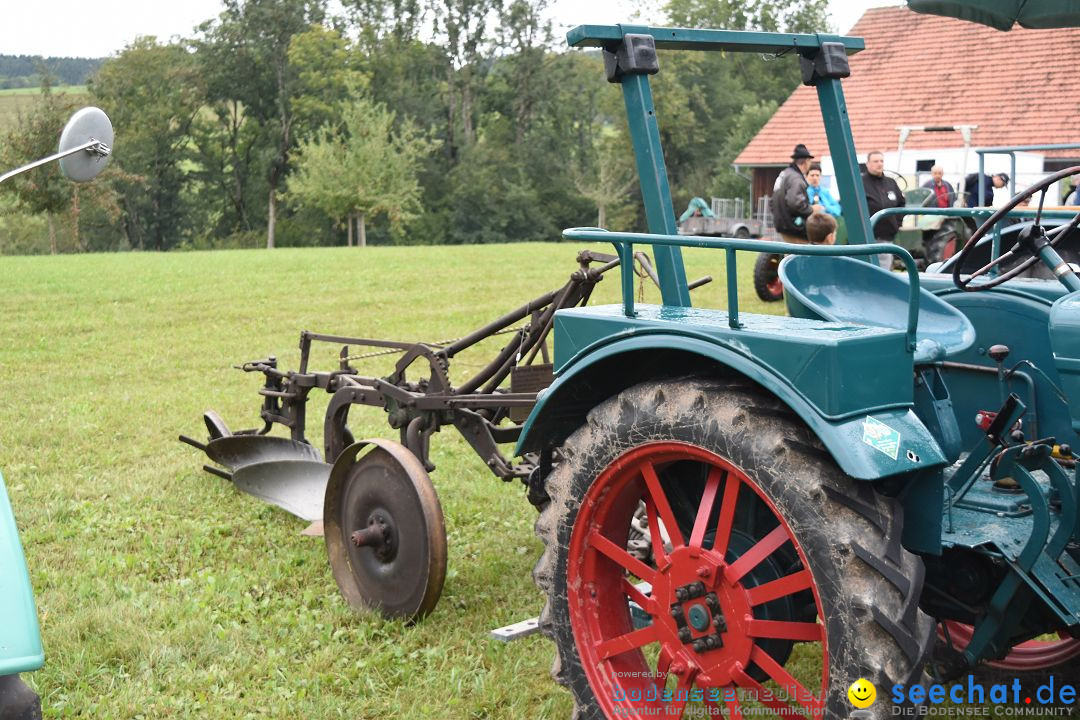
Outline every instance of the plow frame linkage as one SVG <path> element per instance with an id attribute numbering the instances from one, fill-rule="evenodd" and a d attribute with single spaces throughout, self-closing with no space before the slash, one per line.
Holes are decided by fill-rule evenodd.
<path id="1" fill-rule="evenodd" d="M 407 342 L 304 331 L 299 336 L 300 361 L 298 370 L 280 370 L 276 356 L 245 362 L 235 368 L 264 374 L 264 384 L 260 387 L 262 427 L 232 432 L 213 410 L 204 415 L 210 441 L 227 436 L 269 435 L 276 424 L 288 429 L 292 441 L 312 445 L 307 435 L 307 404 L 310 391 L 320 389 L 332 395 L 323 418 L 323 447 L 325 463 L 332 464 L 355 440 L 348 426 L 349 411 L 356 405 L 383 408 L 390 426 L 399 431 L 400 441 L 429 472 L 436 470 L 430 456 L 430 436 L 447 426 L 454 426 L 493 474 L 505 482 L 518 479 L 528 487 L 528 500 L 538 506 L 547 500 L 542 484 L 555 459 L 551 450 L 523 454 L 517 463 L 506 456 L 498 445 L 518 442 L 524 421 L 541 391 L 554 380 L 548 342 L 556 311 L 587 304 L 597 283 L 608 271 L 620 265 L 619 256 L 582 249 L 576 256 L 578 267 L 563 286 L 539 296 L 462 337 L 434 342 Z M 455 387 L 450 378 L 450 359 L 484 341 L 506 333 L 511 338 L 483 368 Z M 323 343 L 340 345 L 337 370 L 311 370 L 313 348 Z M 351 363 L 376 357 L 400 355 L 391 372 L 384 376 L 362 375 Z M 658 284 L 656 273 L 647 254 L 637 251 L 635 273 Z M 232 472 L 206 464 L 205 471 L 232 481 Z M 180 440 L 205 452 L 207 445 L 183 435 Z M 708 275 L 690 284 L 691 290 L 712 280 Z M 354 347 L 369 351 L 352 354 Z M 502 386 L 510 378 L 509 391 Z"/>

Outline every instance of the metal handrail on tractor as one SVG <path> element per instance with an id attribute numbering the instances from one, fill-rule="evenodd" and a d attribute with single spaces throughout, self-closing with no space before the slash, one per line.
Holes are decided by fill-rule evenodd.
<path id="1" fill-rule="evenodd" d="M 587 242 L 609 242 L 614 245 L 621 262 L 621 276 L 624 314 L 628 317 L 635 317 L 634 296 L 633 247 L 635 243 L 725 250 L 727 259 L 728 323 L 731 328 L 740 328 L 738 304 L 738 282 L 736 270 L 736 251 L 742 251 L 819 256 L 856 256 L 890 254 L 899 257 L 903 262 L 910 282 L 908 317 L 906 337 L 908 351 L 914 351 L 919 309 L 919 275 L 914 259 L 905 248 L 888 243 L 877 243 L 854 245 L 807 245 L 763 240 L 612 232 L 597 228 L 572 228 L 564 231 L 563 236 L 568 239 Z"/>

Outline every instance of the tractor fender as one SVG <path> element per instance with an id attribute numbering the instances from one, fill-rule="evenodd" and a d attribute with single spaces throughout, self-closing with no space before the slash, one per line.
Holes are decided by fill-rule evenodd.
<path id="1" fill-rule="evenodd" d="M 788 406 L 812 430 L 845 473 L 859 480 L 872 480 L 947 465 L 944 454 L 932 434 L 909 407 L 873 408 L 839 417 L 826 417 L 782 376 L 743 352 L 706 338 L 666 333 L 643 333 L 628 337 L 602 340 L 582 350 L 561 368 L 557 380 L 538 396 L 537 402 L 525 423 L 516 450 L 517 455 L 559 445 L 586 420 L 589 410 L 600 402 L 641 381 L 701 374 L 723 377 L 742 376 L 756 382 Z"/>

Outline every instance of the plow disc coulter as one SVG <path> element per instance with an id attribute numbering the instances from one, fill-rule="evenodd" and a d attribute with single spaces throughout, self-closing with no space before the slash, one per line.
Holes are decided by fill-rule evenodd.
<path id="1" fill-rule="evenodd" d="M 585 305 L 604 274 L 621 263 L 617 256 L 584 250 L 577 255 L 578 268 L 562 287 L 544 294 L 463 337 L 439 342 L 404 342 L 305 332 L 300 335 L 300 368 L 295 371 L 281 369 L 273 356 L 236 366 L 245 372 L 263 374 L 261 427 L 233 432 L 215 411 L 205 412 L 206 442 L 182 435 L 180 440 L 203 451 L 214 464 L 203 465 L 207 472 L 230 481 L 239 489 L 313 523 L 307 534 L 324 534 L 332 571 L 341 591 L 353 608 L 377 609 L 388 616 L 416 619 L 431 611 L 439 599 L 446 571 L 446 539 L 441 506 L 428 474 L 436 468 L 430 459 L 430 437 L 445 427 L 455 427 L 494 475 L 505 481 L 518 480 L 527 487 L 529 501 L 539 507 L 548 501 L 539 477 L 556 461 L 552 452 L 526 453 L 515 463 L 498 446 L 518 441 L 523 420 L 553 376 L 548 344 L 556 310 Z M 451 381 L 450 366 L 452 358 L 491 337 L 508 335 L 507 342 L 484 368 L 457 386 Z M 357 405 L 381 408 L 399 440 L 369 439 L 357 442 L 349 428 L 349 412 Z M 306 407 L 309 395 L 314 389 L 332 395 L 322 422 L 322 452 L 308 439 Z M 390 374 L 365 377 L 350 363 L 383 356 L 397 359 Z M 330 371 L 311 368 L 312 349 L 329 344 L 339 349 L 337 367 Z M 639 278 L 659 282 L 647 254 L 638 252 L 633 259 Z M 289 438 L 269 434 L 276 425 L 287 429 Z"/>

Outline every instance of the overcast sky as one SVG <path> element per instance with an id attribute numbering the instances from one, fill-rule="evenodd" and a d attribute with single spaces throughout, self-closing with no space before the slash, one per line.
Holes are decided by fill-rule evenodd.
<path id="1" fill-rule="evenodd" d="M 0 54 L 22 54 L 52 56 L 105 57 L 121 49 L 139 35 L 152 35 L 165 39 L 175 36 L 189 36 L 196 25 L 217 15 L 222 5 L 219 0 L 31 0 L 3 0 L 0 16 Z M 552 0 L 551 16 L 558 32 L 578 24 L 590 23 L 609 24 L 633 19 L 633 9 L 641 4 L 632 0 Z M 847 32 L 866 8 L 900 4 L 899 0 L 829 0 L 830 17 L 837 31 Z M 656 22 L 659 15 L 651 13 L 642 20 Z"/>

